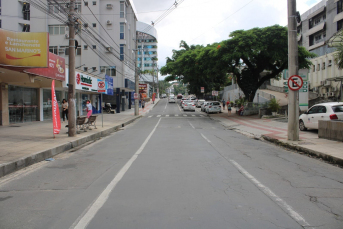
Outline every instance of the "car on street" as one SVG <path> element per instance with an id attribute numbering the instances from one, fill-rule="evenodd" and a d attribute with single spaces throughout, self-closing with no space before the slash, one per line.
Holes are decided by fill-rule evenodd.
<path id="1" fill-rule="evenodd" d="M 171 102 L 175 103 L 176 101 L 175 96 L 169 96 L 168 101 L 169 103 L 173 103 Z"/>
<path id="2" fill-rule="evenodd" d="M 162 94 L 161 96 L 162 98 L 166 98 L 168 96 L 166 94 Z"/>
<path id="3" fill-rule="evenodd" d="M 183 97 L 183 95 L 182 94 L 178 94 L 177 97 L 177 99 L 182 99 Z"/>
<path id="4" fill-rule="evenodd" d="M 211 113 L 220 113 L 221 111 L 221 107 L 220 102 L 210 102 L 206 107 L 206 113 L 210 114 Z"/>
<path id="5" fill-rule="evenodd" d="M 197 108 L 201 107 L 202 105 L 205 101 L 206 100 L 197 100 L 196 105 Z"/>
<path id="6" fill-rule="evenodd" d="M 181 108 L 184 108 L 185 103 L 192 102 L 193 102 L 194 105 L 194 102 L 190 100 L 183 100 L 181 103 Z"/>
<path id="7" fill-rule="evenodd" d="M 185 101 L 187 102 L 184 102 L 183 109 L 184 111 L 188 110 L 186 111 L 194 111 L 195 113 L 195 106 L 194 102 L 189 101 Z"/>
<path id="8" fill-rule="evenodd" d="M 212 101 L 205 101 L 201 106 L 201 111 L 205 112 L 206 110 L 206 106 Z"/>
<path id="9" fill-rule="evenodd" d="M 318 125 L 320 120 L 343 120 L 343 103 L 341 102 L 329 102 L 327 103 L 323 103 L 317 104 L 313 106 L 304 113 L 299 116 L 299 128 L 302 132 L 308 129 L 318 129 Z"/>

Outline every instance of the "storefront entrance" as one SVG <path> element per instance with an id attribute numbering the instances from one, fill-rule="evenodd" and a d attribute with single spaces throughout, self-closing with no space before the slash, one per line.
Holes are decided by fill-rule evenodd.
<path id="1" fill-rule="evenodd" d="M 8 95 L 9 105 L 9 118 L 10 124 L 37 121 L 38 119 L 38 96 L 37 89 L 21 87 L 9 85 Z"/>

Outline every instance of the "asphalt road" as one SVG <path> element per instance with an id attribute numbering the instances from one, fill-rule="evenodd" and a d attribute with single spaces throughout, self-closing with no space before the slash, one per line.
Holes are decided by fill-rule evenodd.
<path id="1" fill-rule="evenodd" d="M 285 150 L 265 142 L 254 140 L 226 128 L 199 112 L 182 112 L 176 104 L 168 104 L 165 98 L 143 118 L 120 131 L 84 147 L 57 156 L 55 161 L 40 163 L 16 173 L 0 179 L 0 228 L 57 228 L 95 228 L 162 229 L 237 228 L 242 229 L 295 228 L 343 228 L 343 169 Z"/>

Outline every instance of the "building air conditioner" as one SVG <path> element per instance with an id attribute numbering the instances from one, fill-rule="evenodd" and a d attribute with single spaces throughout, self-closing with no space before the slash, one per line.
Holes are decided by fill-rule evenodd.
<path id="1" fill-rule="evenodd" d="M 113 5 L 111 4 L 107 4 L 106 7 L 108 9 L 112 9 L 113 7 Z"/>
<path id="2" fill-rule="evenodd" d="M 64 53 L 65 51 L 65 49 L 63 48 L 59 48 L 58 51 L 60 53 Z"/>
<path id="3" fill-rule="evenodd" d="M 112 47 L 106 47 L 106 52 L 112 52 Z"/>
<path id="4" fill-rule="evenodd" d="M 331 86 L 331 82 L 327 80 L 324 81 L 324 86 Z"/>
<path id="5" fill-rule="evenodd" d="M 112 21 L 108 20 L 107 21 L 107 25 L 111 25 L 112 23 Z"/>
<path id="6" fill-rule="evenodd" d="M 326 93 L 322 93 L 321 95 L 320 93 L 320 97 L 324 98 L 325 96 L 326 98 Z"/>
<path id="7" fill-rule="evenodd" d="M 333 97 L 335 94 L 332 92 L 328 92 L 327 95 L 327 97 Z"/>
<path id="8" fill-rule="evenodd" d="M 69 37 L 69 35 L 67 34 L 65 34 L 65 38 L 68 39 Z"/>
<path id="9" fill-rule="evenodd" d="M 84 23 L 84 27 L 88 28 L 86 27 L 88 27 L 88 23 Z"/>

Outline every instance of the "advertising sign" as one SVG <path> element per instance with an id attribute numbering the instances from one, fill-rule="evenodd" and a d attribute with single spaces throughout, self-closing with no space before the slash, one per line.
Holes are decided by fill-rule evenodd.
<path id="1" fill-rule="evenodd" d="M 139 97 L 144 98 L 148 97 L 147 96 L 148 90 L 147 92 L 148 87 L 147 84 L 139 84 L 139 93 L 141 96 Z"/>
<path id="2" fill-rule="evenodd" d="M 218 96 L 218 91 L 212 91 L 212 96 Z"/>
<path id="3" fill-rule="evenodd" d="M 204 93 L 204 87 L 201 87 L 201 93 Z"/>
<path id="4" fill-rule="evenodd" d="M 48 78 L 54 79 L 62 81 L 65 81 L 65 59 L 61 57 L 49 52 L 49 63 L 48 68 L 35 68 L 25 69 L 24 72 L 33 74 L 41 76 Z"/>
<path id="5" fill-rule="evenodd" d="M 52 109 L 53 127 L 53 134 L 59 134 L 61 127 L 60 113 L 58 103 L 56 98 L 55 89 L 55 80 L 53 80 L 52 82 L 51 91 L 52 105 Z"/>
<path id="6" fill-rule="evenodd" d="M 76 80 L 75 84 L 75 88 L 78 90 L 88 91 L 93 92 L 98 92 L 98 78 L 93 77 L 77 71 L 75 71 L 75 75 Z M 65 87 L 67 87 L 69 82 L 69 72 L 67 67 L 66 72 L 66 76 Z"/>
<path id="7" fill-rule="evenodd" d="M 14 32 L 6 30 L 0 29 L 0 65 L 8 66 L 29 67 L 41 67 L 48 68 L 48 33 L 21 32 Z"/>
<path id="8" fill-rule="evenodd" d="M 105 93 L 106 91 L 105 82 L 103 80 L 97 79 L 98 88 L 98 92 L 101 93 Z"/>
<path id="9" fill-rule="evenodd" d="M 107 75 L 105 75 L 106 90 L 106 94 L 108 95 L 112 95 L 113 97 L 113 78 Z"/>
<path id="10" fill-rule="evenodd" d="M 139 99 L 139 94 L 138 93 L 134 93 L 134 97 L 135 101 L 137 99 Z"/>

